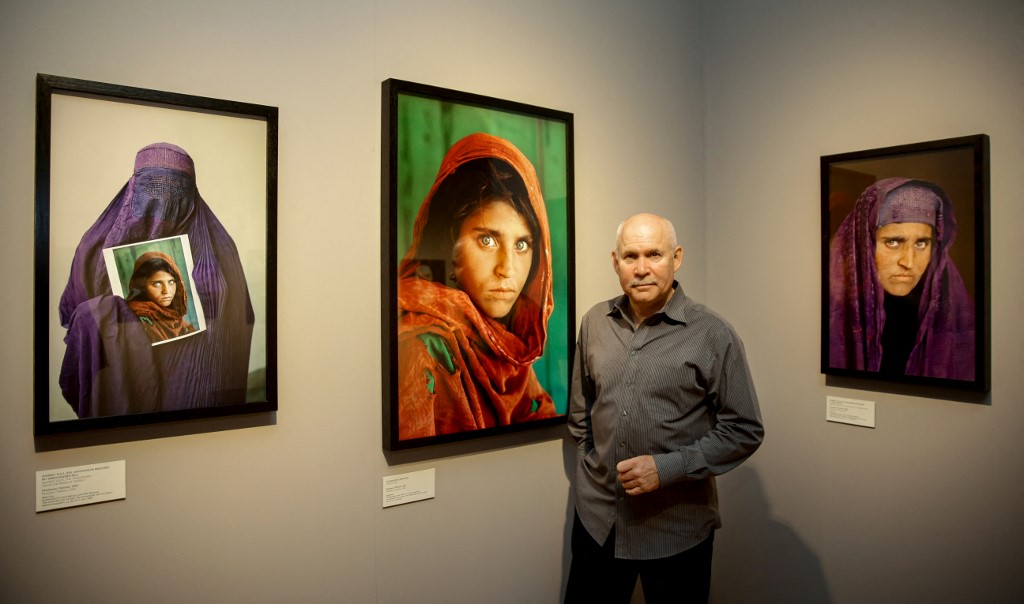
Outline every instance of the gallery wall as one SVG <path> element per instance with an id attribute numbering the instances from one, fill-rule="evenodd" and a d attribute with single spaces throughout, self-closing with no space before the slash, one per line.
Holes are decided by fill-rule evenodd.
<path id="1" fill-rule="evenodd" d="M 0 601 L 558 602 L 565 576 L 571 449 L 561 428 L 386 455 L 380 447 L 380 81 L 390 76 L 572 112 L 575 117 L 577 315 L 617 290 L 608 258 L 617 222 L 641 208 L 672 217 L 686 250 L 681 279 L 687 292 L 727 315 L 745 340 L 767 424 L 767 442 L 750 462 L 720 481 L 725 528 L 717 538 L 713 602 L 1021 601 L 1024 534 L 1017 503 L 1022 500 L 1024 389 L 1016 374 L 1024 353 L 1017 302 L 1024 297 L 1019 238 L 1011 231 L 1022 221 L 1024 9 L 1014 0 L 824 3 L 807 0 L 703 2 L 552 1 L 423 3 L 408 1 L 202 2 L 7 0 L 0 23 L 0 149 L 3 359 L 0 372 L 8 409 L 0 431 Z M 34 77 L 40 72 L 280 107 L 278 265 L 280 411 L 276 415 L 116 431 L 67 441 L 75 447 L 37 449 L 31 426 Z M 992 392 L 982 397 L 826 380 L 819 372 L 819 155 L 984 132 L 992 138 Z M 127 500 L 35 515 L 34 471 L 119 459 L 127 461 Z M 381 510 L 381 477 L 428 468 L 436 468 L 436 499 Z M 824 422 L 827 394 L 877 401 L 877 426 L 870 429 Z"/>
<path id="2" fill-rule="evenodd" d="M 695 259 L 704 245 L 699 3 L 667 1 L 633 5 L 616 2 L 503 2 L 275 1 L 161 2 L 116 0 L 96 3 L 4 1 L 0 30 L 0 114 L 3 219 L 0 225 L 5 312 L 0 320 L 6 361 L 0 367 L 8 411 L 0 431 L 0 601 L 104 601 L 557 602 L 564 582 L 569 450 L 562 426 L 490 440 L 384 455 L 380 435 L 380 81 L 399 78 L 571 112 L 575 115 L 578 311 L 617 291 L 608 257 L 618 222 L 641 207 L 675 218 Z M 41 73 L 276 106 L 280 109 L 278 246 L 279 410 L 275 417 L 214 421 L 122 431 L 67 440 L 84 446 L 37 451 L 31 434 L 34 75 Z M 127 500 L 35 515 L 34 471 L 120 459 L 127 463 Z M 381 510 L 382 477 L 427 468 L 436 469 L 436 499 Z M 688 288 L 702 296 L 704 269 L 697 260 L 683 278 Z"/>
<path id="3" fill-rule="evenodd" d="M 1024 383 L 1020 378 L 1024 340 L 1019 308 L 1024 289 L 1018 226 L 1024 219 L 1020 193 L 1024 188 L 1024 121 L 1020 101 L 1024 85 L 1024 4 L 1015 1 L 761 2 L 755 0 L 707 3 L 704 12 L 706 113 L 707 299 L 732 320 L 747 344 L 765 415 L 767 442 L 749 464 L 720 483 L 727 528 L 717 543 L 717 561 L 733 561 L 716 569 L 716 602 L 1017 602 L 1024 599 L 1024 528 L 1019 503 L 1024 497 L 1024 447 L 1019 432 L 1024 423 Z M 820 236 L 819 156 L 982 133 L 991 136 L 991 268 L 992 390 L 986 397 L 830 379 L 819 374 Z M 825 422 L 826 395 L 875 401 L 876 429 Z"/>

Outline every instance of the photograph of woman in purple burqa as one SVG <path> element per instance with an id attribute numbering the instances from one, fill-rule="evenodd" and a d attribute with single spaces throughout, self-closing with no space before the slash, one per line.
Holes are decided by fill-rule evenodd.
<path id="1" fill-rule="evenodd" d="M 245 403 L 254 314 L 236 244 L 197 191 L 194 162 L 187 152 L 173 144 L 155 143 L 138 151 L 133 175 L 82 238 L 73 258 L 69 279 L 59 303 L 60 323 L 67 329 L 65 353 L 58 381 L 63 395 L 79 418 L 162 411 Z M 125 299 L 113 295 L 103 257 L 102 249 L 185 234 L 190 238 L 194 264 L 192 278 L 206 317 L 207 331 L 155 346 L 143 323 Z"/>
<path id="2" fill-rule="evenodd" d="M 961 380 L 975 380 L 975 306 L 949 253 L 956 237 L 956 222 L 951 202 L 945 192 L 933 183 L 905 178 L 885 178 L 866 188 L 839 227 L 830 247 L 830 292 L 829 357 L 831 367 L 862 370 L 888 375 L 920 376 Z"/>

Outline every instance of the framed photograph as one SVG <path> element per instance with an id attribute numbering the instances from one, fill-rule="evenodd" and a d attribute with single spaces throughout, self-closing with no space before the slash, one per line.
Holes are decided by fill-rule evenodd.
<path id="1" fill-rule="evenodd" d="M 832 155 L 821 157 L 822 273 L 822 325 L 821 370 L 826 374 L 985 392 L 990 386 L 989 343 L 989 136 L 977 135 Z"/>
<path id="2" fill-rule="evenodd" d="M 34 434 L 42 435 L 276 410 L 276 252 L 277 108 L 41 74 L 37 76 L 34 368 Z"/>
<path id="3" fill-rule="evenodd" d="M 382 284 L 383 443 L 386 450 L 396 450 L 510 432 L 565 422 L 570 364 L 575 342 L 573 172 L 573 121 L 570 113 L 389 78 L 382 84 Z"/>

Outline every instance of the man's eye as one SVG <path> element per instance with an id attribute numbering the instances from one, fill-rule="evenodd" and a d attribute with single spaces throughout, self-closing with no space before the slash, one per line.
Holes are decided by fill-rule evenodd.
<path id="1" fill-rule="evenodd" d="M 494 237 L 490 235 L 484 235 L 479 238 L 481 244 L 486 247 L 495 247 L 495 242 Z"/>

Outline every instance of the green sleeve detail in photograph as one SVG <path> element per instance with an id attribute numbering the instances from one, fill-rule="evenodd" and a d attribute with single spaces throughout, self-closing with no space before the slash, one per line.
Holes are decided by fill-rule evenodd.
<path id="1" fill-rule="evenodd" d="M 452 353 L 443 337 L 436 334 L 425 333 L 416 337 L 425 345 L 430 356 L 435 360 L 450 374 L 455 374 L 456 368 Z"/>

